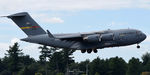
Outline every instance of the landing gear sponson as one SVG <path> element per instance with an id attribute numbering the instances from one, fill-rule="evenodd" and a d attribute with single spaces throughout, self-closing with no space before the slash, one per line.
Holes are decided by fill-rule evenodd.
<path id="1" fill-rule="evenodd" d="M 93 51 L 95 53 L 99 52 L 96 50 L 98 49 L 89 49 L 87 50 L 81 50 L 81 53 L 86 53 L 84 52 L 91 53 Z"/>

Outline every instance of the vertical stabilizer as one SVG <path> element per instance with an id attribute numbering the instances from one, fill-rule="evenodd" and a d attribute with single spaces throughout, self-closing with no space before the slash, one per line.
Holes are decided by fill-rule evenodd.
<path id="1" fill-rule="evenodd" d="M 9 18 L 13 20 L 20 28 L 21 29 L 25 32 L 23 33 L 25 33 L 29 36 L 39 35 L 42 34 L 46 34 L 46 32 L 37 24 L 27 12 L 20 12 L 22 13 L 18 13 L 7 16 Z"/>

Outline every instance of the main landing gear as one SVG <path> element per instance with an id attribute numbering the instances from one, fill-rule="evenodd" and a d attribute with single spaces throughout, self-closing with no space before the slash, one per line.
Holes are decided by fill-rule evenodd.
<path id="1" fill-rule="evenodd" d="M 92 51 L 95 53 L 99 52 L 96 50 L 98 49 L 89 49 L 87 50 L 81 50 L 81 53 L 85 53 L 86 52 L 90 54 Z"/>
<path id="2" fill-rule="evenodd" d="M 138 44 L 137 46 L 138 50 L 140 47 Z"/>
<path id="3" fill-rule="evenodd" d="M 81 53 L 85 53 L 87 51 L 85 50 L 81 50 Z"/>

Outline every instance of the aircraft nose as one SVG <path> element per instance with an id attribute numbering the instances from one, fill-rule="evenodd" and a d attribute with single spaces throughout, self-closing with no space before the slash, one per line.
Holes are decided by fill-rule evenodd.
<path id="1" fill-rule="evenodd" d="M 145 40 L 147 36 L 145 35 L 147 34 L 142 33 L 142 37 L 144 41 Z"/>

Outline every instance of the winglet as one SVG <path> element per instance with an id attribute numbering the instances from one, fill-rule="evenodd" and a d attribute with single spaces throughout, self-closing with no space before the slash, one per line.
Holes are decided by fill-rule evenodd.
<path id="1" fill-rule="evenodd" d="M 54 37 L 49 31 L 48 29 L 47 31 L 48 35 L 50 38 L 54 38 Z"/>

